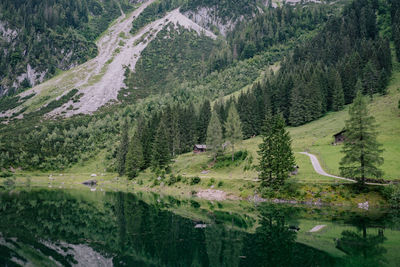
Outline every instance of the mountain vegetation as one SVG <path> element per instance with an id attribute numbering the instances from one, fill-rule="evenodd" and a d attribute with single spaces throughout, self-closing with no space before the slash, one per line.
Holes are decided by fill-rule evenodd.
<path id="1" fill-rule="evenodd" d="M 392 68 L 389 36 L 381 36 L 378 30 L 382 27 L 380 17 L 389 15 L 390 9 L 379 8 L 387 1 L 365 1 L 355 0 L 345 6 L 332 4 L 326 5 L 309 4 L 301 8 L 284 5 L 276 9 L 268 8 L 263 12 L 255 13 L 253 19 L 241 21 L 226 38 L 226 42 L 197 35 L 181 27 L 175 28 L 165 27 L 142 53 L 135 72 L 126 72 L 126 88 L 120 91 L 120 104 L 104 107 L 92 116 L 81 115 L 66 119 L 52 120 L 42 120 L 43 111 L 21 120 L 14 120 L 8 125 L 0 125 L 1 133 L 0 146 L 0 167 L 20 166 L 25 169 L 54 170 L 64 169 L 94 156 L 100 151 L 104 151 L 108 171 L 129 170 L 131 178 L 136 176 L 138 171 L 153 168 L 167 168 L 173 157 L 192 150 L 194 143 L 207 144 L 207 133 L 213 112 L 220 122 L 222 135 L 217 142 L 221 144 L 231 138 L 226 126 L 230 107 L 234 106 L 239 116 L 243 140 L 260 134 L 265 117 L 269 112 L 273 116 L 282 113 L 285 124 L 295 126 L 315 120 L 329 112 L 340 110 L 355 99 L 355 83 L 360 79 L 363 93 L 373 97 L 376 93 L 385 94 Z M 141 150 L 143 157 L 138 166 L 127 167 L 127 156 L 135 149 Z M 230 94 L 252 84 L 235 97 L 222 99 L 223 95 Z M 269 71 L 268 67 L 280 59 L 281 63 L 275 71 Z M 123 127 L 126 120 L 128 130 Z M 129 157 L 132 163 L 132 152 Z"/>
<path id="2" fill-rule="evenodd" d="M 45 1 L 29 0 L 23 1 L 5 0 L 0 2 L 0 95 L 6 94 L 11 95 L 19 91 L 32 86 L 55 75 L 61 70 L 66 70 L 96 56 L 97 52 L 95 41 L 114 19 L 121 15 L 121 11 L 127 12 L 133 9 L 135 1 L 123 0 L 108 0 L 104 1 L 96 0 L 81 0 L 71 1 L 63 0 Z"/>

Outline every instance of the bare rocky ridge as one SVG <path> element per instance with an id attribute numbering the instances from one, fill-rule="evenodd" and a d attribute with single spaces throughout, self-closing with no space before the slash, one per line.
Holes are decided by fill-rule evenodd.
<path id="1" fill-rule="evenodd" d="M 196 23 L 200 25 L 205 28 L 210 29 L 212 25 L 213 26 L 217 27 L 220 34 L 224 36 L 230 31 L 233 30 L 233 29 L 237 22 L 243 19 L 243 16 L 235 20 L 235 21 L 231 19 L 227 21 L 223 21 L 219 18 L 212 14 L 216 13 L 215 6 L 214 8 L 206 7 L 202 7 L 195 11 L 188 11 L 183 14 L 188 17 Z"/>
<path id="2" fill-rule="evenodd" d="M 37 94 L 25 103 L 15 109 L 0 113 L 0 117 L 9 116 L 23 108 L 23 106 L 38 105 L 44 106 L 41 102 L 44 96 L 57 96 L 57 98 L 50 98 L 44 105 L 46 105 L 53 100 L 59 98 L 75 88 L 79 90 L 78 94 L 83 94 L 78 102 L 71 101 L 56 109 L 46 115 L 51 117 L 62 115 L 68 117 L 81 113 L 86 114 L 90 114 L 106 104 L 117 100 L 119 90 L 125 86 L 124 81 L 125 66 L 129 68 L 133 71 L 141 53 L 163 28 L 165 26 L 171 23 L 175 25 L 180 25 L 186 28 L 215 39 L 215 35 L 186 17 L 177 9 L 167 13 L 164 17 L 153 22 L 147 25 L 134 36 L 130 34 L 133 20 L 150 4 L 155 0 L 151 0 L 144 3 L 137 9 L 128 15 L 123 14 L 107 31 L 97 42 L 99 53 L 97 57 L 62 74 L 20 94 L 21 97 L 27 96 L 33 93 Z"/>

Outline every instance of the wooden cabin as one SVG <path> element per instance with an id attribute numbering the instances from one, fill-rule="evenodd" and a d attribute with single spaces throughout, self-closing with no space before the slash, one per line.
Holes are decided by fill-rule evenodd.
<path id="1" fill-rule="evenodd" d="M 206 145 L 196 144 L 193 149 L 193 152 L 196 153 L 201 153 L 206 152 L 207 148 L 207 146 Z"/>
<path id="2" fill-rule="evenodd" d="M 334 139 L 334 141 L 333 145 L 336 145 L 344 142 L 346 138 L 345 134 L 346 130 L 344 130 L 340 131 L 340 132 L 333 135 Z"/>

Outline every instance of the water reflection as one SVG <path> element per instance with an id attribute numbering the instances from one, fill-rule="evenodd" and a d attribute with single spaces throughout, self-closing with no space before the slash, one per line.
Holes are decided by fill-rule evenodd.
<path id="1" fill-rule="evenodd" d="M 366 217 L 356 217 L 349 221 L 357 227 L 357 231 L 352 231 L 346 230 L 341 233 L 341 237 L 336 240 L 336 247 L 348 255 L 347 260 L 354 265 L 365 266 L 379 266 L 386 263 L 385 256 L 387 250 L 382 245 L 387 238 L 384 235 L 384 229 L 382 226 L 377 228 L 372 229 L 375 233 L 369 233 L 367 229 L 374 226 L 374 221 Z"/>
<path id="2" fill-rule="evenodd" d="M 342 266 L 395 265 L 393 260 L 388 260 L 386 250 L 383 246 L 387 239 L 383 233 L 387 217 L 372 220 L 355 217 L 342 223 L 357 226 L 340 232 L 328 242 L 339 254 L 333 253 L 318 246 L 317 239 L 311 239 L 311 243 L 299 242 L 300 237 L 309 237 L 302 220 L 307 217 L 311 223 L 316 218 L 332 219 L 330 212 L 311 212 L 303 208 L 262 204 L 253 212 L 259 215 L 258 222 L 242 214 L 220 210 L 222 204 L 209 203 L 205 204 L 197 201 L 179 200 L 167 197 L 162 200 L 156 195 L 141 196 L 125 193 L 42 190 L 33 189 L 29 192 L 25 191 L 14 193 L 0 192 L 0 264 L 10 266 L 32 264 L 36 266 L 53 266 L 55 261 L 64 266 L 82 265 L 113 266 Z M 206 227 L 194 227 L 204 223 Z"/>

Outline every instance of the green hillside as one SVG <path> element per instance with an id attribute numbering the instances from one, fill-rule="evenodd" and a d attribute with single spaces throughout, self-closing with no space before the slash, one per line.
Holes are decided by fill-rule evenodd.
<path id="1" fill-rule="evenodd" d="M 289 128 L 290 133 L 293 141 L 292 145 L 294 152 L 308 151 L 317 155 L 325 170 L 330 174 L 339 175 L 339 162 L 342 156 L 340 145 L 336 146 L 332 145 L 334 134 L 342 130 L 348 115 L 348 105 L 344 110 L 337 112 L 332 112 L 320 119 L 302 126 Z M 379 129 L 378 141 L 382 143 L 385 150 L 383 155 L 385 162 L 382 167 L 385 173 L 385 179 L 389 180 L 400 179 L 400 166 L 398 162 L 400 155 L 400 111 L 398 108 L 398 102 L 400 99 L 400 72 L 398 71 L 393 74 L 389 87 L 388 94 L 384 96 L 375 95 L 369 104 L 370 113 L 375 116 Z M 188 175 L 201 175 L 202 170 L 209 169 L 208 166 L 211 161 L 210 155 L 206 154 L 198 154 L 188 153 L 178 157 L 173 166 L 174 173 L 185 173 Z M 233 177 L 236 179 L 247 179 L 251 180 L 257 177 L 256 171 L 242 171 L 248 162 L 248 159 L 236 166 L 227 168 L 211 169 L 210 173 L 202 176 L 212 177 L 218 179 L 229 179 Z M 300 154 L 296 154 L 297 162 L 300 168 L 298 177 L 298 180 L 306 182 L 321 182 L 332 181 L 333 179 L 316 174 L 313 169 L 308 157 Z M 258 145 L 261 141 L 260 137 L 244 140 L 237 150 L 247 150 L 253 158 L 253 164 L 257 163 L 257 155 Z"/>

